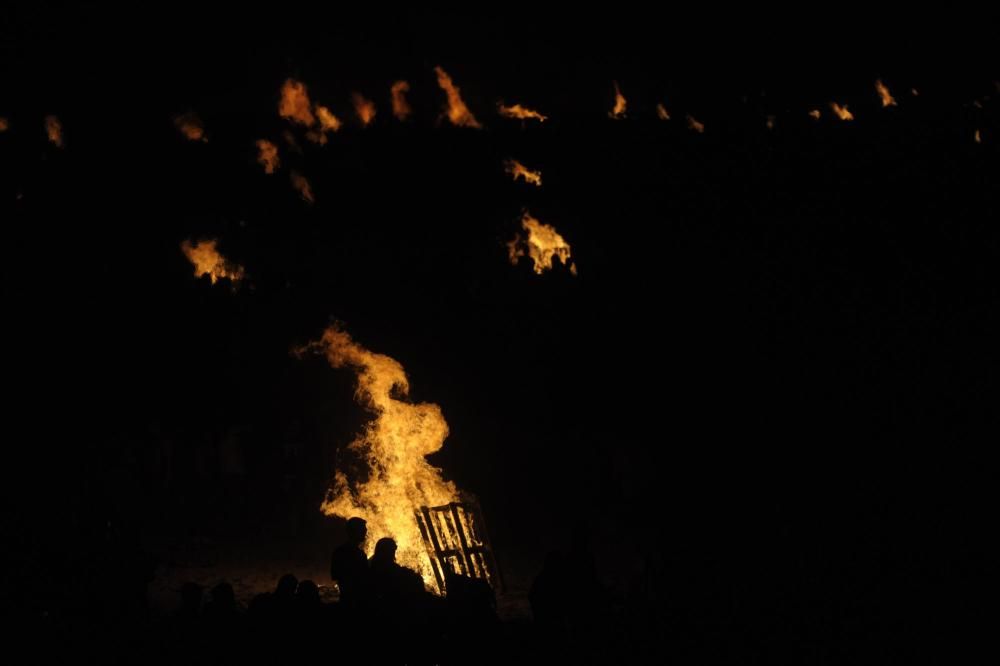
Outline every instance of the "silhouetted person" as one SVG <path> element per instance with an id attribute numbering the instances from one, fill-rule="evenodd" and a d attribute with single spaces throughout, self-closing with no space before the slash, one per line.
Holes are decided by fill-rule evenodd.
<path id="1" fill-rule="evenodd" d="M 346 529 L 348 541 L 334 550 L 331 560 L 331 578 L 337 582 L 340 593 L 340 601 L 347 607 L 357 607 L 367 600 L 369 574 L 368 561 L 361 547 L 367 535 L 367 526 L 364 520 L 356 516 L 347 521 Z"/>
<path id="2" fill-rule="evenodd" d="M 398 564 L 395 560 L 397 545 L 393 539 L 386 537 L 378 541 L 369 564 L 372 598 L 383 606 L 403 607 L 418 603 L 425 592 L 422 579 L 417 573 Z"/>
<path id="3" fill-rule="evenodd" d="M 322 609 L 322 603 L 319 594 L 319 590 L 316 584 L 310 580 L 304 580 L 299 583 L 295 598 L 296 612 L 301 616 L 316 616 Z"/>
<path id="4" fill-rule="evenodd" d="M 532 583 L 529 593 L 529 600 L 535 622 L 545 631 L 551 631 L 565 627 L 567 611 L 566 605 L 568 593 L 567 586 L 568 582 L 564 569 L 564 559 L 559 551 L 554 550 L 547 553 L 541 571 Z"/>
<path id="5" fill-rule="evenodd" d="M 204 611 L 206 618 L 217 621 L 227 621 L 236 615 L 237 611 L 235 596 L 232 586 L 224 580 L 211 589 L 211 600 L 205 604 Z"/>

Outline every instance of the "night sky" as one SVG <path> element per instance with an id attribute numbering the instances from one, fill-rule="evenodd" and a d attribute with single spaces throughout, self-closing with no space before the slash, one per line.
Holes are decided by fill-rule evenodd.
<path id="1" fill-rule="evenodd" d="M 976 34 L 867 19 L 780 27 L 775 17 L 726 17 L 724 30 L 706 12 L 665 17 L 537 16 L 524 4 L 474 15 L 363 12 L 329 7 L 215 10 L 163 4 L 158 12 L 33 4 L 0 12 L 0 113 L 11 125 L 0 137 L 0 212 L 5 236 L 3 268 L 6 484 L 13 499 L 15 574 L 48 580 L 70 543 L 83 552 L 107 520 L 122 521 L 161 545 L 196 539 L 293 543 L 326 558 L 342 527 L 317 511 L 341 450 L 366 420 L 353 398 L 353 374 L 289 353 L 337 320 L 361 344 L 404 364 L 415 400 L 439 403 L 452 431 L 434 464 L 481 500 L 499 558 L 511 583 L 529 583 L 547 550 L 566 545 L 574 525 L 588 525 L 607 580 L 623 584 L 643 557 L 658 561 L 678 606 L 818 627 L 833 616 L 849 642 L 862 635 L 937 635 L 981 617 L 966 595 L 981 586 L 1000 364 L 1000 206 L 996 66 L 983 25 Z M 571 245 L 578 276 L 559 265 L 543 276 L 508 261 L 506 248 L 524 209 L 556 228 Z M 346 123 L 322 148 L 277 114 L 280 86 L 292 76 Z M 248 278 L 236 289 L 194 277 L 180 242 L 217 237 L 222 254 L 245 267 Z M 448 70 L 484 129 L 454 128 L 443 121 L 433 66 Z M 389 112 L 389 84 L 409 80 L 414 118 L 401 124 Z M 535 107 L 551 118 L 541 125 L 502 119 L 494 111 L 499 100 Z M 256 162 L 256 139 L 277 142 L 286 168 L 268 177 Z M 543 171 L 542 188 L 512 182 L 502 167 L 508 157 Z M 172 123 L 188 111 L 204 120 L 208 142 L 187 142 Z M 362 129 L 349 106 L 353 90 L 376 101 L 374 126 Z M 305 204 L 288 184 L 290 167 L 310 178 L 317 202 Z M 239 441 L 239 481 L 227 477 L 220 441 Z M 42 120 L 52 113 L 64 124 L 64 149 L 47 144 Z M 615 80 L 629 102 L 627 119 L 610 120 Z M 883 110 L 873 87 L 881 77 L 899 104 Z M 842 123 L 829 114 L 830 101 L 846 102 L 857 119 Z M 704 135 L 686 129 L 686 113 L 706 124 Z M 166 440 L 174 457 L 169 475 L 161 462 Z M 673 119 L 661 122 L 653 109 L 662 101 Z M 300 141 L 301 155 L 287 147 L 286 129 Z M 930 620 L 940 607 L 952 609 L 945 623 Z"/>

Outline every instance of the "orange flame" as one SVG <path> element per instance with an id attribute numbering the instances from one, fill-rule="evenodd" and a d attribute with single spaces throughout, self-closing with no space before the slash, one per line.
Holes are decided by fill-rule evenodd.
<path id="1" fill-rule="evenodd" d="M 315 201 L 310 183 L 304 176 L 293 170 L 290 174 L 290 180 L 293 188 L 298 191 L 304 200 L 312 205 Z"/>
<path id="2" fill-rule="evenodd" d="M 773 130 L 775 126 L 776 118 L 774 115 L 767 115 L 766 118 L 765 124 L 768 130 Z"/>
<path id="3" fill-rule="evenodd" d="M 506 173 L 511 174 L 515 182 L 519 177 L 523 179 L 525 183 L 532 184 L 541 187 L 541 171 L 533 171 L 528 169 L 518 161 L 513 159 L 507 159 L 504 163 Z"/>
<path id="4" fill-rule="evenodd" d="M 393 114 L 398 120 L 403 121 L 407 119 L 411 114 L 412 110 L 406 98 L 406 93 L 410 91 L 410 86 L 408 82 L 404 80 L 396 80 L 391 87 L 391 94 Z"/>
<path id="5" fill-rule="evenodd" d="M 316 115 L 318 119 L 323 132 L 331 131 L 336 132 L 340 130 L 342 123 L 327 107 L 318 104 L 315 108 Z"/>
<path id="6" fill-rule="evenodd" d="M 355 516 L 363 518 L 368 524 L 367 551 L 382 537 L 392 537 L 397 543 L 397 560 L 420 573 L 427 587 L 435 590 L 433 570 L 413 513 L 418 507 L 442 505 L 459 500 L 459 492 L 453 482 L 443 480 L 441 470 L 428 463 L 426 456 L 440 450 L 450 430 L 438 405 L 408 401 L 409 382 L 402 365 L 389 356 L 372 352 L 355 342 L 350 335 L 335 325 L 323 332 L 321 339 L 294 350 L 299 357 L 307 352 L 322 352 L 333 368 L 349 367 L 356 373 L 357 383 L 355 398 L 369 412 L 371 419 L 347 449 L 362 458 L 368 473 L 364 480 L 351 480 L 339 469 L 320 508 L 324 514 L 347 518 Z"/>
<path id="7" fill-rule="evenodd" d="M 890 93 L 888 89 L 879 78 L 875 83 L 876 89 L 880 97 L 883 108 L 890 106 L 896 106 L 897 102 Z"/>
<path id="8" fill-rule="evenodd" d="M 625 117 L 627 102 L 621 92 L 617 81 L 614 81 L 615 101 L 613 110 L 609 112 L 609 117 L 613 119 L 620 119 Z"/>
<path id="9" fill-rule="evenodd" d="M 699 133 L 704 133 L 705 129 L 705 125 L 694 118 L 694 117 L 689 114 L 686 115 L 687 125 L 688 129 L 690 129 Z"/>
<path id="10" fill-rule="evenodd" d="M 564 265 L 568 265 L 572 274 L 577 275 L 575 263 L 571 263 L 571 247 L 553 227 L 541 223 L 526 211 L 522 215 L 521 225 L 523 230 L 527 232 L 527 236 L 523 237 L 517 233 L 512 241 L 507 243 L 509 258 L 512 265 L 516 265 L 520 257 L 527 256 L 532 260 L 535 274 L 541 274 L 546 270 L 550 270 L 553 265 L 553 258 L 557 256 Z"/>
<path id="11" fill-rule="evenodd" d="M 280 165 L 280 160 L 277 146 L 273 143 L 264 139 L 256 140 L 256 145 L 258 149 L 258 155 L 257 159 L 258 163 L 262 165 L 266 174 L 273 174 Z"/>
<path id="12" fill-rule="evenodd" d="M 657 117 L 661 120 L 666 121 L 670 120 L 670 116 L 666 108 L 661 102 L 656 105 L 656 109 Z"/>
<path id="13" fill-rule="evenodd" d="M 0 116 L 0 132 L 6 132 L 9 128 L 9 120 L 5 117 Z"/>
<path id="14" fill-rule="evenodd" d="M 194 265 L 194 277 L 199 278 L 205 275 L 209 276 L 212 284 L 216 284 L 219 279 L 228 278 L 235 284 L 242 280 L 245 275 L 243 267 L 229 262 L 217 251 L 217 240 L 212 239 L 193 243 L 189 240 L 184 240 L 181 244 L 181 249 L 190 262 Z"/>
<path id="15" fill-rule="evenodd" d="M 189 140 L 207 142 L 208 140 L 205 134 L 204 126 L 201 120 L 197 114 L 193 112 L 189 112 L 176 117 L 174 123 L 178 130 Z"/>
<path id="16" fill-rule="evenodd" d="M 376 109 L 374 103 L 355 91 L 352 95 L 352 102 L 354 106 L 356 114 L 361 121 L 362 125 L 366 127 L 371 124 L 376 114 Z"/>
<path id="17" fill-rule="evenodd" d="M 316 121 L 312 111 L 307 89 L 304 83 L 289 78 L 284 83 L 281 90 L 281 98 L 279 104 L 279 115 L 283 118 L 308 127 L 314 125 Z"/>
<path id="18" fill-rule="evenodd" d="M 506 106 L 501 101 L 498 105 L 498 112 L 502 117 L 525 120 L 533 119 L 543 123 L 548 118 L 537 111 L 525 107 L 519 104 L 515 104 L 511 106 Z"/>
<path id="19" fill-rule="evenodd" d="M 982 143 L 981 133 L 979 129 L 976 129 L 974 133 L 974 142 L 978 144 Z"/>
<path id="20" fill-rule="evenodd" d="M 819 120 L 821 116 L 821 112 L 817 109 L 814 109 L 809 111 L 808 115 L 812 118 L 816 120 Z"/>
<path id="21" fill-rule="evenodd" d="M 853 114 L 848 109 L 846 104 L 842 106 L 835 102 L 831 102 L 830 106 L 833 112 L 843 121 L 850 121 L 854 119 Z"/>
<path id="22" fill-rule="evenodd" d="M 435 69 L 438 84 L 447 96 L 447 107 L 445 112 L 452 125 L 475 128 L 481 128 L 481 125 L 469 110 L 461 97 L 459 88 L 455 86 L 450 77 L 439 65 Z"/>
<path id="23" fill-rule="evenodd" d="M 51 143 L 60 148 L 64 146 L 61 121 L 54 115 L 47 115 L 44 121 L 48 139 Z"/>

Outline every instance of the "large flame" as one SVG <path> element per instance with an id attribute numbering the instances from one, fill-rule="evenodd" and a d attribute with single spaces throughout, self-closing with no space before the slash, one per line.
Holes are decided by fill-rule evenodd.
<path id="1" fill-rule="evenodd" d="M 541 122 L 548 120 L 546 116 L 534 110 L 525 107 L 519 104 L 515 104 L 511 106 L 507 106 L 501 101 L 498 105 L 498 111 L 501 116 L 508 118 L 527 120 L 532 119 Z"/>
<path id="2" fill-rule="evenodd" d="M 310 183 L 306 177 L 295 171 L 290 171 L 290 180 L 293 188 L 300 193 L 301 197 L 307 202 L 311 204 L 315 202 L 315 200 Z"/>
<path id="3" fill-rule="evenodd" d="M 445 113 L 452 124 L 458 126 L 476 128 L 482 127 L 465 104 L 460 94 L 460 89 L 453 82 L 450 76 L 439 66 L 434 66 L 438 84 L 447 95 L 447 106 Z"/>
<path id="4" fill-rule="evenodd" d="M 875 83 L 876 89 L 880 97 L 883 108 L 890 106 L 896 106 L 897 102 L 890 93 L 888 89 L 879 78 Z"/>
<path id="5" fill-rule="evenodd" d="M 625 117 L 627 102 L 621 92 L 617 81 L 613 81 L 613 83 L 615 94 L 615 101 L 613 109 L 607 114 L 613 119 L 620 119 Z"/>
<path id="6" fill-rule="evenodd" d="M 44 120 L 47 136 L 49 141 L 57 147 L 62 148 L 64 144 L 62 133 L 62 125 L 58 118 L 54 115 L 47 115 Z"/>
<path id="7" fill-rule="evenodd" d="M 842 106 L 835 102 L 831 102 L 830 106 L 832 110 L 841 120 L 848 121 L 854 120 L 854 116 L 848 109 L 846 104 Z"/>
<path id="8" fill-rule="evenodd" d="M 178 130 L 189 140 L 207 142 L 204 125 L 199 116 L 193 112 L 189 112 L 176 117 L 174 123 Z"/>
<path id="9" fill-rule="evenodd" d="M 656 109 L 657 117 L 661 120 L 666 121 L 670 120 L 670 116 L 666 108 L 661 102 L 656 105 Z"/>
<path id="10" fill-rule="evenodd" d="M 316 120 L 312 111 L 307 89 L 304 83 L 289 78 L 284 83 L 281 90 L 281 98 L 279 104 L 279 115 L 283 118 L 308 127 L 314 126 Z"/>
<path id="11" fill-rule="evenodd" d="M 564 265 L 568 265 L 572 274 L 577 275 L 576 264 L 571 262 L 571 247 L 565 240 L 552 226 L 541 223 L 525 210 L 521 222 L 522 228 L 528 235 L 516 234 L 514 239 L 507 243 L 509 258 L 512 264 L 516 265 L 520 257 L 527 256 L 532 260 L 535 274 L 541 274 L 553 267 L 553 258 L 557 256 Z"/>
<path id="12" fill-rule="evenodd" d="M 374 103 L 359 93 L 355 92 L 352 95 L 352 102 L 356 113 L 363 126 L 367 127 L 373 121 L 376 114 L 376 109 Z"/>
<path id="13" fill-rule="evenodd" d="M 705 129 L 704 124 L 697 120 L 692 115 L 688 114 L 686 118 L 688 128 L 698 133 L 704 133 Z"/>
<path id="14" fill-rule="evenodd" d="M 512 175 L 515 182 L 519 177 L 523 179 L 525 183 L 532 184 L 536 186 L 541 186 L 541 171 L 533 171 L 527 168 L 517 160 L 509 159 L 504 162 L 505 172 Z"/>
<path id="15" fill-rule="evenodd" d="M 265 139 L 256 140 L 256 145 L 258 149 L 258 154 L 257 161 L 263 167 L 266 174 L 273 174 L 280 165 L 280 160 L 277 146 L 273 143 Z"/>
<path id="16" fill-rule="evenodd" d="M 362 517 L 369 524 L 366 548 L 370 552 L 379 538 L 390 537 L 398 543 L 397 560 L 420 573 L 428 587 L 434 589 L 434 573 L 413 512 L 420 507 L 441 505 L 460 500 L 455 484 L 443 479 L 440 470 L 429 463 L 426 456 L 440 450 L 448 434 L 448 426 L 438 405 L 430 403 L 414 403 L 407 400 L 409 385 L 403 366 L 391 357 L 372 352 L 357 343 L 341 328 L 333 325 L 323 333 L 321 339 L 296 350 L 299 355 L 305 352 L 322 352 L 333 368 L 349 367 L 357 374 L 356 400 L 370 412 L 371 419 L 347 449 L 359 457 L 365 468 L 366 478 L 349 479 L 341 469 L 336 472 L 332 486 L 321 506 L 323 513 L 344 518 Z"/>
<path id="17" fill-rule="evenodd" d="M 410 84 L 404 80 L 397 80 L 391 86 L 391 97 L 393 114 L 398 120 L 403 121 L 407 119 L 411 114 L 412 110 L 406 98 L 406 94 L 410 89 Z"/>
<path id="18" fill-rule="evenodd" d="M 197 279 L 208 274 L 213 285 L 221 278 L 228 278 L 235 284 L 242 280 L 245 274 L 243 267 L 226 260 L 217 250 L 217 239 L 197 241 L 184 240 L 181 244 L 182 251 L 194 267 L 194 274 Z"/>

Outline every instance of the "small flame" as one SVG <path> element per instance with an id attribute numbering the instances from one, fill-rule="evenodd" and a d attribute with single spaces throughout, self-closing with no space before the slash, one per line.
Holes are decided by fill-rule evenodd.
<path id="1" fill-rule="evenodd" d="M 9 122 L 8 118 L 0 116 L 0 132 L 4 132 L 8 131 L 9 127 Z"/>
<path id="2" fill-rule="evenodd" d="M 283 118 L 307 127 L 313 126 L 317 122 L 312 112 L 307 89 L 304 83 L 289 78 L 284 83 L 281 90 L 281 98 L 279 104 L 279 115 Z"/>
<path id="3" fill-rule="evenodd" d="M 376 109 L 374 103 L 355 91 L 351 96 L 355 111 L 363 126 L 367 127 L 373 120 L 376 114 Z"/>
<path id="4" fill-rule="evenodd" d="M 447 105 L 446 114 L 452 125 L 475 128 L 481 128 L 481 125 L 469 110 L 461 97 L 459 88 L 455 86 L 450 77 L 440 66 L 435 66 L 438 84 L 447 96 Z"/>
<path id="5" fill-rule="evenodd" d="M 64 146 L 61 121 L 54 115 L 47 115 L 44 120 L 48 139 L 51 143 L 60 148 Z"/>
<path id="6" fill-rule="evenodd" d="M 293 170 L 290 174 L 290 180 L 293 188 L 298 191 L 304 200 L 312 205 L 315 201 L 310 183 L 304 176 Z"/>
<path id="7" fill-rule="evenodd" d="M 686 117 L 688 129 L 695 131 L 700 134 L 704 133 L 705 129 L 704 124 L 700 122 L 692 116 L 689 113 Z"/>
<path id="8" fill-rule="evenodd" d="M 846 104 L 842 106 L 835 102 L 831 102 L 830 106 L 833 112 L 843 121 L 850 121 L 854 119 L 853 114 L 848 109 Z"/>
<path id="9" fill-rule="evenodd" d="M 174 119 L 174 123 L 178 130 L 189 140 L 207 142 L 208 140 L 205 135 L 205 131 L 203 123 L 198 115 L 194 111 L 180 115 Z"/>
<path id="10" fill-rule="evenodd" d="M 613 110 L 608 113 L 609 117 L 613 119 L 621 119 L 625 117 L 627 102 L 621 92 L 617 81 L 613 81 L 613 83 L 615 94 L 615 101 Z"/>
<path id="11" fill-rule="evenodd" d="M 670 120 L 670 116 L 666 108 L 661 102 L 656 105 L 656 109 L 657 117 L 661 120 L 666 121 Z"/>
<path id="12" fill-rule="evenodd" d="M 320 509 L 324 514 L 346 518 L 358 516 L 368 523 L 367 550 L 371 551 L 378 539 L 391 536 L 397 544 L 397 561 L 420 573 L 427 587 L 434 589 L 434 573 L 413 512 L 420 507 L 441 505 L 459 500 L 459 492 L 454 483 L 444 480 L 439 469 L 428 463 L 426 456 L 440 450 L 450 430 L 438 405 L 408 401 L 409 382 L 402 364 L 389 356 L 372 352 L 354 341 L 348 333 L 333 325 L 323 333 L 321 339 L 293 351 L 299 357 L 308 352 L 321 352 L 333 368 L 350 368 L 355 372 L 357 380 L 355 399 L 369 412 L 371 419 L 347 449 L 361 459 L 368 472 L 360 479 L 350 479 L 339 469 Z"/>
<path id="13" fill-rule="evenodd" d="M 216 284 L 219 279 L 228 278 L 235 284 L 243 279 L 245 272 L 242 266 L 228 262 L 217 250 L 217 240 L 212 239 L 193 242 L 185 239 L 181 244 L 182 251 L 194 267 L 194 277 L 199 278 L 205 275 L 209 276 L 212 284 Z"/>
<path id="14" fill-rule="evenodd" d="M 767 130 L 773 130 L 775 126 L 776 121 L 776 117 L 773 115 L 767 115 L 765 123 Z"/>
<path id="15" fill-rule="evenodd" d="M 527 256 L 532 260 L 535 274 L 541 274 L 553 267 L 553 257 L 558 257 L 564 265 L 568 265 L 573 276 L 577 274 L 575 264 L 570 262 L 571 258 L 571 247 L 552 226 L 541 223 L 526 211 L 522 215 L 521 225 L 523 230 L 527 232 L 527 236 L 523 237 L 518 232 L 513 240 L 507 243 L 509 258 L 512 264 L 516 265 L 520 257 Z"/>
<path id="16" fill-rule="evenodd" d="M 266 174 L 273 174 L 280 167 L 280 160 L 277 146 L 273 143 L 265 139 L 256 140 L 256 145 L 258 149 L 258 154 L 257 161 L 263 167 Z"/>
<path id="17" fill-rule="evenodd" d="M 318 104 L 315 108 L 316 115 L 318 119 L 323 132 L 331 131 L 336 132 L 340 130 L 342 123 L 327 107 Z"/>
<path id="18" fill-rule="evenodd" d="M 411 115 L 412 110 L 406 98 L 406 94 L 410 89 L 410 84 L 404 80 L 396 80 L 391 87 L 391 94 L 393 114 L 399 121 L 404 121 Z"/>
<path id="19" fill-rule="evenodd" d="M 518 161 L 513 159 L 507 159 L 504 163 L 506 173 L 511 174 L 515 182 L 519 177 L 523 179 L 525 183 L 532 184 L 541 187 L 541 171 L 533 171 L 528 169 Z"/>
<path id="20" fill-rule="evenodd" d="M 515 119 L 527 120 L 532 119 L 543 123 L 548 117 L 536 111 L 525 107 L 519 104 L 515 104 L 511 106 L 506 106 L 501 101 L 498 105 L 498 112 L 503 117 Z"/>
<path id="21" fill-rule="evenodd" d="M 890 93 L 888 89 L 880 79 L 877 79 L 875 85 L 876 89 L 880 97 L 883 108 L 897 105 L 896 101 Z"/>
<path id="22" fill-rule="evenodd" d="M 982 144 L 982 139 L 980 130 L 976 129 L 974 133 L 974 142 L 978 144 Z"/>
<path id="23" fill-rule="evenodd" d="M 911 95 L 914 96 L 919 96 L 919 93 L 917 89 L 915 88 L 911 88 L 910 91 Z"/>
<path id="24" fill-rule="evenodd" d="M 816 120 L 819 120 L 821 116 L 821 113 L 819 109 L 813 109 L 808 112 L 808 115 L 812 118 Z"/>

